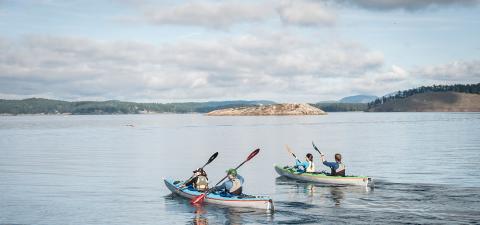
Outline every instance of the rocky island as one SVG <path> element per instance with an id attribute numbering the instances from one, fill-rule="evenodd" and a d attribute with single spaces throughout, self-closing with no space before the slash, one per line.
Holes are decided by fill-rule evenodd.
<path id="1" fill-rule="evenodd" d="M 326 115 L 327 113 L 316 107 L 303 103 L 301 104 L 278 104 L 255 106 L 244 107 L 221 109 L 212 111 L 206 114 L 208 116 L 265 116 L 288 115 Z"/>

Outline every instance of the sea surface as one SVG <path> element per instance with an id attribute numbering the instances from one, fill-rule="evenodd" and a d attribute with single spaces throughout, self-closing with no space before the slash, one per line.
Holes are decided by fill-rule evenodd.
<path id="1" fill-rule="evenodd" d="M 480 113 L 331 113 L 325 116 L 210 117 L 199 114 L 190 114 L 50 116 L 0 116 L 0 224 L 404 224 L 459 224 L 480 223 Z M 171 194 L 165 186 L 162 178 L 184 179 L 189 177 L 194 169 L 203 165 L 214 152 L 219 152 L 217 159 L 205 168 L 213 184 L 222 178 L 226 169 L 234 167 L 244 160 L 256 148 L 262 149 L 258 155 L 238 170 L 246 178 L 244 193 L 268 195 L 274 199 L 276 209 L 274 213 L 251 209 L 227 208 L 213 205 L 193 206 L 186 200 Z M 375 188 L 355 187 L 339 187 L 298 182 L 278 177 L 272 165 L 292 165 L 295 159 L 284 150 L 287 143 L 301 159 L 307 153 L 314 153 L 317 170 L 325 170 L 311 146 L 313 140 L 330 161 L 335 153 L 341 153 L 347 166 L 347 174 L 371 176 L 375 181 Z"/>

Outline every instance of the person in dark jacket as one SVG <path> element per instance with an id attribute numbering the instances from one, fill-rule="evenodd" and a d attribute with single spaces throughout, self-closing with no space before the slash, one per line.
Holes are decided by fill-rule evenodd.
<path id="1" fill-rule="evenodd" d="M 185 182 L 181 187 L 181 188 L 190 186 L 194 188 L 196 190 L 202 192 L 206 191 L 208 188 L 208 180 L 207 173 L 202 168 L 196 169 L 198 170 L 193 171 L 194 174 L 192 178 Z"/>
<path id="2" fill-rule="evenodd" d="M 342 158 L 341 154 L 337 153 L 335 155 L 335 162 L 330 162 L 326 161 L 324 156 L 322 153 L 321 158 L 321 160 L 325 166 L 328 166 L 331 170 L 330 176 L 345 176 L 345 171 L 346 167 L 345 166 L 342 162 Z"/>

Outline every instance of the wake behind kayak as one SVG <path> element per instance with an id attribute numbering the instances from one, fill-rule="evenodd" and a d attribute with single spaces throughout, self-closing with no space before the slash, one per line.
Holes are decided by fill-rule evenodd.
<path id="1" fill-rule="evenodd" d="M 273 211 L 274 207 L 273 200 L 267 196 L 262 196 L 244 195 L 228 197 L 222 196 L 219 194 L 214 192 L 208 194 L 204 201 L 210 204 L 215 204 L 227 206 L 232 207 L 244 207 L 249 208 L 264 209 L 268 211 Z M 193 199 L 204 193 L 188 188 L 181 189 L 180 186 L 182 182 L 170 180 L 171 179 L 164 179 L 165 184 L 169 190 L 173 193 L 185 198 Z"/>

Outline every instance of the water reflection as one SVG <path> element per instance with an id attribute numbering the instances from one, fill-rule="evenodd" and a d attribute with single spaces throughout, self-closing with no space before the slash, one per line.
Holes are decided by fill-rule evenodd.
<path id="1" fill-rule="evenodd" d="M 313 184 L 307 184 L 305 187 L 305 192 L 309 195 L 307 196 L 313 197 L 315 192 L 315 185 Z"/>
<path id="2" fill-rule="evenodd" d="M 225 212 L 226 218 L 225 224 L 230 224 L 234 225 L 243 224 L 244 222 L 243 218 L 242 217 L 242 211 L 234 208 L 225 208 Z"/>
<path id="3" fill-rule="evenodd" d="M 212 224 L 231 224 L 236 225 L 248 223 L 252 223 L 256 224 L 261 223 L 268 223 L 273 221 L 273 214 L 263 210 L 245 208 L 225 207 L 227 206 L 205 204 L 199 205 L 190 205 L 189 200 L 171 193 L 170 195 L 165 196 L 165 208 L 172 215 L 192 214 L 191 221 L 187 221 L 187 224 L 203 225 Z"/>
<path id="4" fill-rule="evenodd" d="M 206 212 L 206 211 L 203 206 L 199 205 L 196 205 L 194 206 L 195 208 L 193 222 L 194 225 L 208 225 L 208 219 L 204 216 Z"/>
<path id="5" fill-rule="evenodd" d="M 341 205 L 341 203 L 344 198 L 344 193 L 341 188 L 342 187 L 329 187 L 331 196 L 331 198 L 337 207 Z"/>
<path id="6" fill-rule="evenodd" d="M 346 193 L 353 195 L 358 195 L 360 196 L 368 193 L 372 191 L 373 189 L 366 187 L 357 186 L 320 184 L 294 180 L 284 177 L 277 177 L 275 181 L 278 188 L 280 192 L 287 192 L 287 194 L 292 195 L 292 199 L 303 199 L 305 203 L 315 204 L 325 202 L 333 202 L 335 207 L 340 207 L 345 199 Z M 292 203 L 298 207 L 298 202 Z"/>

